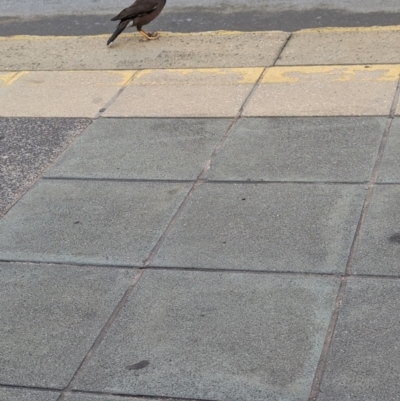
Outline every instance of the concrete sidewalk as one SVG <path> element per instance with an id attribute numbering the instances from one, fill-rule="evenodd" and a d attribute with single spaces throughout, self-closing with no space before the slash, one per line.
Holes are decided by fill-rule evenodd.
<path id="1" fill-rule="evenodd" d="M 400 388 L 399 320 L 400 294 L 400 124 L 399 113 L 400 27 L 307 30 L 298 32 L 214 32 L 199 34 L 163 34 L 158 41 L 140 42 L 137 34 L 124 35 L 110 49 L 105 46 L 106 37 L 0 37 L 0 95 L 1 194 L 0 247 L 0 401 L 101 401 L 166 399 L 216 401 L 399 400 Z"/>

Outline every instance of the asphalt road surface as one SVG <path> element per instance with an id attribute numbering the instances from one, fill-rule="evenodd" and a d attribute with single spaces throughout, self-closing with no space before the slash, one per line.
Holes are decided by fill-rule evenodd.
<path id="1" fill-rule="evenodd" d="M 196 32 L 214 30 L 238 30 L 243 31 L 266 30 L 276 30 L 293 31 L 305 28 L 333 26 L 353 26 L 396 25 L 400 24 L 400 1 L 396 0 L 333 0 L 329 2 L 318 0 L 254 0 L 250 1 L 238 0 L 203 0 L 199 2 L 192 0 L 169 0 L 163 13 L 148 28 L 176 32 Z M 83 2 L 79 0 L 0 0 L 0 35 L 30 34 L 35 35 L 79 35 L 111 33 L 116 24 L 108 20 L 123 8 L 129 5 L 132 0 L 90 0 Z"/>

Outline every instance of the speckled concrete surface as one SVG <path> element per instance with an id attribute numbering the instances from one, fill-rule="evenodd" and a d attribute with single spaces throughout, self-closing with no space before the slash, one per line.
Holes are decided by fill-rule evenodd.
<path id="1" fill-rule="evenodd" d="M 47 173 L 46 177 L 66 177 L 124 179 L 169 179 L 194 180 L 198 176 L 231 123 L 230 119 L 141 119 L 124 118 L 120 119 L 108 118 L 95 121 L 85 132 Z"/>
<path id="2" fill-rule="evenodd" d="M 28 70 L 0 72 L 1 113 L 37 115 L 37 119 L 0 119 L 2 158 L 7 193 L 17 198 L 45 171 L 49 171 L 0 220 L 0 355 L 0 400 L 13 401 L 133 401 L 175 397 L 212 401 L 301 401 L 374 400 L 397 401 L 399 392 L 398 319 L 400 239 L 398 116 L 400 64 L 386 64 L 385 51 L 398 48 L 398 42 L 393 28 L 349 30 L 354 40 L 353 63 L 375 55 L 378 65 L 325 65 L 340 55 L 341 44 L 329 39 L 321 49 L 321 32 L 306 34 L 315 39 L 298 54 L 313 53 L 321 65 L 268 67 L 264 62 L 277 58 L 277 45 L 249 41 L 244 53 L 236 56 L 233 36 L 218 50 L 220 33 L 201 42 L 200 35 L 176 35 L 150 43 L 136 42 L 137 36 L 122 37 L 113 48 L 83 53 L 77 48 L 92 38 L 69 38 L 73 46 L 61 57 L 51 58 L 63 50 L 27 57 L 26 38 L 11 38 L 11 49 L 0 63 L 24 63 Z M 66 153 L 52 174 L 53 161 L 91 122 L 84 119 L 43 119 L 47 116 L 71 117 L 71 112 L 97 120 Z M 37 71 L 40 57 L 53 68 L 79 67 L 81 71 Z M 212 65 L 213 69 L 164 69 L 197 62 Z M 179 39 L 187 49 L 181 54 L 171 47 L 153 51 Z M 111 71 L 88 71 L 88 66 L 104 68 L 99 61 L 105 53 L 104 61 L 113 64 Z M 135 79 L 131 65 L 135 55 L 144 66 Z M 141 130 L 133 142 L 130 135 L 133 126 Z M 237 62 L 246 68 L 231 68 Z M 262 68 L 253 68 L 261 60 Z"/>
<path id="3" fill-rule="evenodd" d="M 211 166 L 206 176 L 212 180 L 235 181 L 303 181 L 360 182 L 369 180 L 386 122 L 386 118 L 366 117 L 336 117 L 303 118 L 249 118 L 241 119 L 232 131 L 230 136 Z"/>
<path id="4" fill-rule="evenodd" d="M 117 95 L 120 90 L 134 75 L 136 71 L 127 71 L 26 71 L 18 73 L 12 77 L 6 73 L 0 73 L 0 85 L 2 80 L 0 95 L 1 106 L 0 111 L 0 117 L 56 117 L 79 118 L 95 118 L 102 109 Z"/>
<path id="5" fill-rule="evenodd" d="M 400 372 L 400 355 L 398 351 L 398 341 L 400 334 L 400 329 L 398 319 L 398 312 L 400 305 L 400 280 L 383 279 L 379 280 L 360 280 L 350 280 L 338 322 L 324 378 L 321 387 L 321 394 L 318 400 L 323 401 L 377 400 L 394 401 L 399 400 L 400 386 L 399 380 Z"/>
<path id="6" fill-rule="evenodd" d="M 87 119 L 76 119 L 54 118 L 50 119 L 40 118 L 33 119 L 25 118 L 0 118 L 0 217 L 4 214 L 8 209 L 35 181 L 48 167 L 92 121 Z"/>
<path id="7" fill-rule="evenodd" d="M 110 35 L 71 37 L 24 37 L 14 40 L 0 40 L 0 53 L 7 56 L 0 59 L 0 70 L 14 71 L 23 70 L 98 70 L 111 69 L 128 70 L 142 68 L 180 68 L 237 67 L 268 66 L 273 64 L 289 36 L 287 32 L 211 32 L 187 35 L 181 34 L 161 33 L 160 39 L 156 41 L 142 42 L 138 33 L 124 33 L 108 48 L 106 42 Z M 74 53 L 74 57 L 69 56 Z"/>
<path id="8" fill-rule="evenodd" d="M 259 85 L 244 110 L 244 116 L 254 117 L 261 116 L 387 116 L 390 111 L 400 72 L 400 65 L 353 65 L 351 66 L 310 66 L 274 67 L 267 69 Z"/>
<path id="9" fill-rule="evenodd" d="M 65 401 L 122 401 L 120 396 L 116 395 L 100 395 L 84 393 L 70 393 L 65 396 Z M 122 400 L 127 401 L 174 401 L 173 399 L 167 398 L 158 398 L 150 397 L 152 398 L 142 397 L 139 398 L 135 397 L 131 397 L 123 396 Z M 178 401 L 197 401 L 195 400 L 188 400 L 181 399 Z"/>
<path id="10" fill-rule="evenodd" d="M 251 270 L 291 272 L 300 272 L 339 273 L 344 271 L 365 194 L 362 186 L 335 185 L 263 184 L 214 183 L 199 186 L 188 203 L 185 211 L 177 221 L 163 245 L 154 263 L 161 267 L 176 266 L 190 268 Z"/>
<path id="11" fill-rule="evenodd" d="M 211 68 L 209 69 L 183 69 L 143 70 L 137 73 L 133 79 L 127 86 L 125 90 L 105 112 L 103 116 L 110 117 L 235 117 L 263 72 L 263 68 Z"/>
<path id="12" fill-rule="evenodd" d="M 378 181 L 382 183 L 400 183 L 400 119 L 396 118 L 393 122 L 390 130 L 387 144 L 385 153 L 383 158 L 379 176 Z"/>
<path id="13" fill-rule="evenodd" d="M 82 268 L 62 265 L 46 265 L 18 263 L 0 263 L 1 280 L 0 284 L 1 318 L 3 323 L 0 327 L 0 351 L 2 366 L 0 372 L 0 383 L 9 385 L 58 389 L 66 387 L 117 304 L 138 273 L 135 269 L 104 269 L 93 267 Z"/>
<path id="14" fill-rule="evenodd" d="M 60 395 L 58 392 L 48 391 L 42 391 L 25 389 L 7 388 L 0 388 L 0 400 L 9 401 L 56 401 Z"/>
<path id="15" fill-rule="evenodd" d="M 83 370 L 73 388 L 84 390 L 123 394 L 161 395 L 172 397 L 211 400 L 248 401 L 306 400 L 314 373 L 314 367 L 318 359 L 340 281 L 334 278 L 266 276 L 161 270 L 145 272 L 132 297 L 88 365 Z"/>
<path id="16" fill-rule="evenodd" d="M 2 220 L 0 226 L 0 259 L 9 260 L 58 262 L 108 265 L 141 266 L 147 257 L 190 189 L 190 183 L 117 182 L 112 181 L 40 180 L 10 211 Z"/>
<path id="17" fill-rule="evenodd" d="M 400 276 L 400 270 L 400 185 L 383 185 L 375 188 L 362 234 L 359 250 L 355 257 L 354 270 L 355 274 L 384 275 Z"/>
<path id="18" fill-rule="evenodd" d="M 388 27 L 376 27 L 372 28 L 331 29 L 327 28 L 318 31 L 317 29 L 295 32 L 276 64 L 279 65 L 309 65 L 358 64 L 396 63 L 400 61 L 400 56 L 398 51 L 394 51 L 393 47 L 393 43 L 400 41 L 400 28 L 394 26 L 392 30 Z"/>

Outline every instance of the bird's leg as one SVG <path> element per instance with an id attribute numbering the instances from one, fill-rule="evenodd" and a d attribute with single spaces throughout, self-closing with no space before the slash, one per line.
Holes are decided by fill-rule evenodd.
<path id="1" fill-rule="evenodd" d="M 159 38 L 159 34 L 155 33 L 146 33 L 143 29 L 139 29 L 139 33 L 148 40 L 154 40 Z"/>

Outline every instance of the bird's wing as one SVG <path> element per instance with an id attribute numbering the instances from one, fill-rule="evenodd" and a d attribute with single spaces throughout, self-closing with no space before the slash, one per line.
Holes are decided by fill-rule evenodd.
<path id="1" fill-rule="evenodd" d="M 111 19 L 112 21 L 119 20 L 123 20 L 132 19 L 136 17 L 145 15 L 151 12 L 156 9 L 159 5 L 159 0 L 136 0 L 136 2 L 130 6 L 121 11 L 118 15 Z"/>

